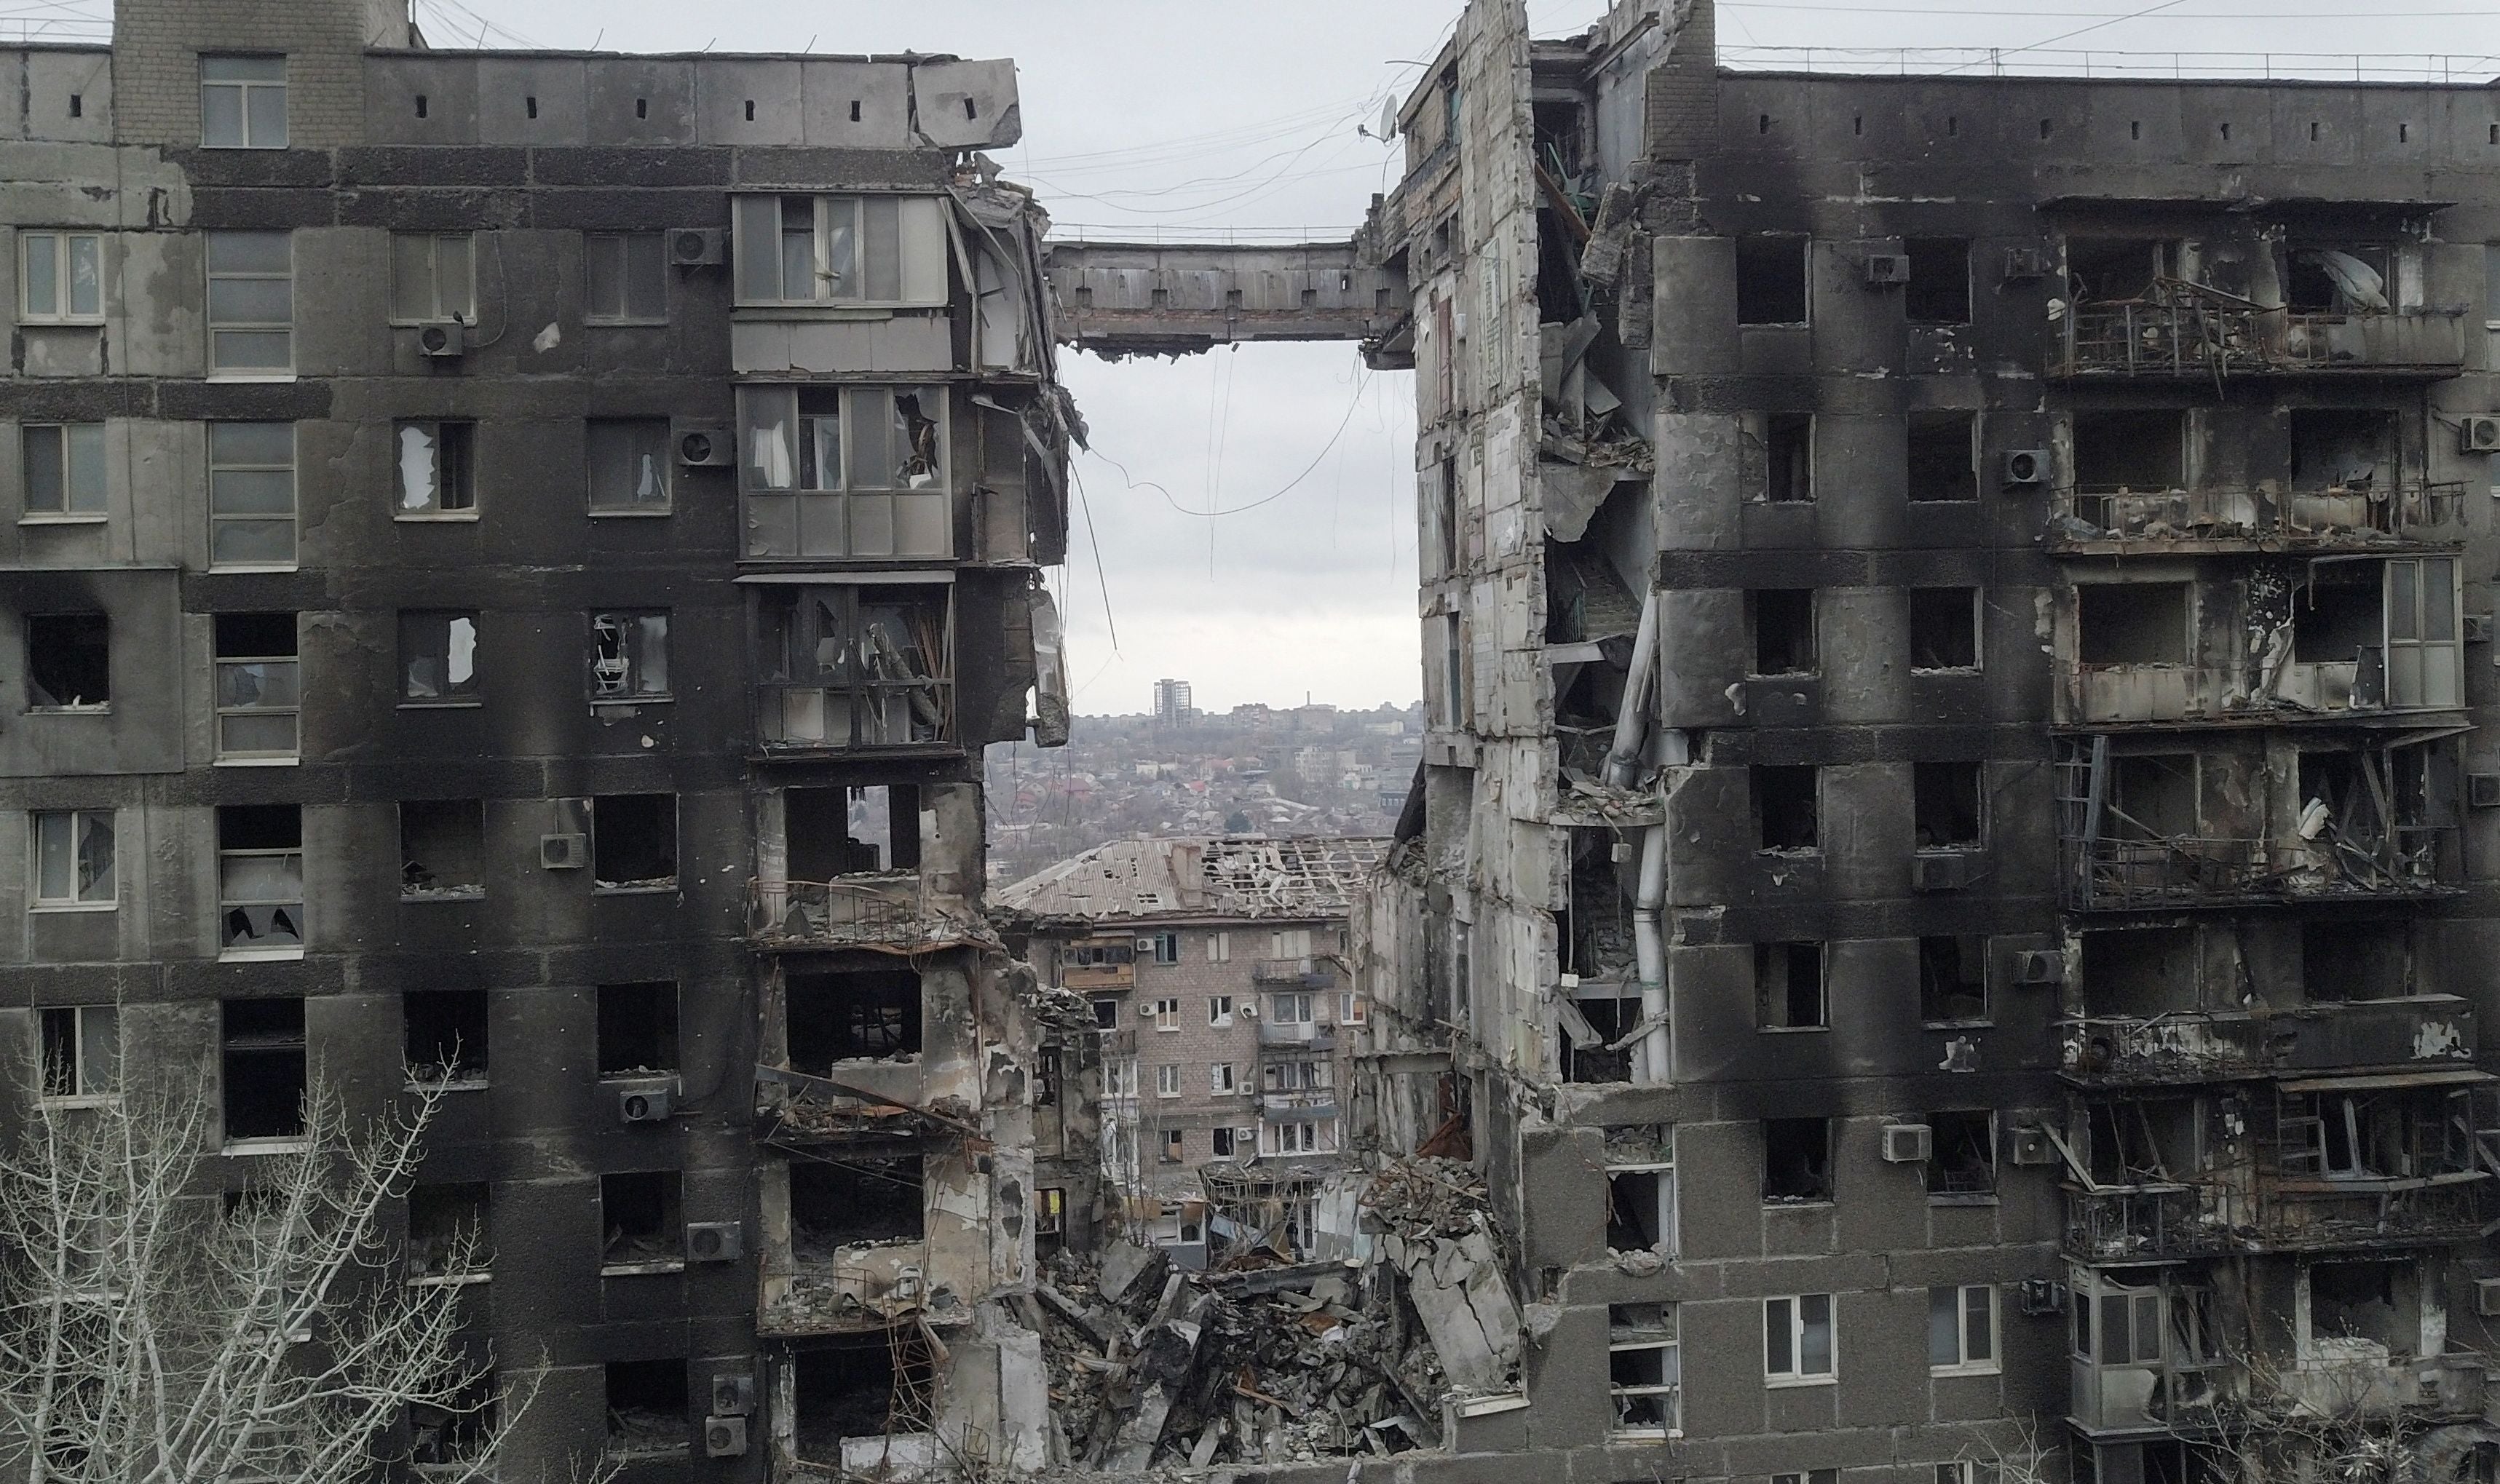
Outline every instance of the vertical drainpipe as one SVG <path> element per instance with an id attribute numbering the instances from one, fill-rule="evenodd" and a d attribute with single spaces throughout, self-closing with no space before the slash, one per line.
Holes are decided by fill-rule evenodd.
<path id="1" fill-rule="evenodd" d="M 1662 823 L 1644 829 L 1633 914 L 1636 964 L 1640 983 L 1642 1019 L 1652 1027 L 1639 1043 L 1637 1081 L 1663 1083 L 1671 1079 L 1671 1041 L 1665 1018 L 1668 1006 L 1664 950 L 1661 918 L 1666 883 L 1665 827 Z M 1657 591 L 1653 587 L 1645 596 L 1615 732 L 1604 765 L 1604 783 L 1613 788 L 1630 788 L 1646 739 L 1650 698 L 1658 661 L 1660 617 Z"/>

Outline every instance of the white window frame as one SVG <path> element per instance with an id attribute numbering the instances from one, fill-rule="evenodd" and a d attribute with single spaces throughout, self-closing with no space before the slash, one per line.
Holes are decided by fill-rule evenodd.
<path id="1" fill-rule="evenodd" d="M 584 235 L 583 323 L 609 326 L 660 325 L 668 324 L 668 270 L 666 234 L 655 232 L 591 232 Z M 654 314 L 635 314 L 634 275 L 637 244 L 647 244 L 648 262 L 644 266 L 654 274 L 659 296 L 658 311 Z M 594 301 L 594 291 L 600 280 L 599 258 L 610 256 L 616 293 L 613 308 Z"/>
<path id="2" fill-rule="evenodd" d="M 1231 1028 L 1234 1023 L 1234 997 L 1231 995 L 1211 995 L 1208 1000 L 1208 1025 L 1212 1028 Z"/>
<path id="3" fill-rule="evenodd" d="M 1217 931 L 1209 934 L 1206 940 L 1208 952 L 1208 962 L 1229 962 L 1231 958 L 1231 935 L 1229 931 Z"/>
<path id="4" fill-rule="evenodd" d="M 453 322 L 469 324 L 477 323 L 477 235 L 470 232 L 393 232 L 390 242 L 390 325 L 416 326 Z M 413 251 L 418 243 L 423 243 L 426 303 L 421 305 L 402 303 L 402 253 Z M 457 240 L 466 258 L 465 284 L 453 285 L 455 292 L 446 299 L 442 251 L 444 242 Z M 408 269 L 412 275 L 416 266 L 411 262 Z"/>
<path id="5" fill-rule="evenodd" d="M 1224 1096 L 1236 1094 L 1238 1088 L 1237 1069 L 1234 1063 L 1209 1063 L 1209 1095 Z"/>
<path id="6" fill-rule="evenodd" d="M 118 907 L 118 876 L 117 823 L 114 810 L 73 809 L 29 812 L 29 895 L 32 910 L 45 913 L 114 911 Z M 68 832 L 70 879 L 66 895 L 45 895 L 43 844 L 49 821 L 64 821 Z M 106 857 L 99 882 L 81 884 L 81 867 L 90 837 L 85 825 L 101 818 Z"/>
<path id="7" fill-rule="evenodd" d="M 120 1094 L 121 1036 L 116 1004 L 43 1008 L 38 1014 L 39 1090 L 42 1103 L 55 1107 L 101 1106 L 116 1102 Z M 72 1055 L 69 1083 L 63 1090 L 54 1090 L 51 1027 L 65 1020 L 70 1029 L 66 1041 Z M 98 1037 L 110 1042 L 111 1065 L 100 1075 L 90 1075 L 90 1053 Z"/>
<path id="8" fill-rule="evenodd" d="M 208 374 L 210 379 L 231 381 L 292 381 L 296 374 L 293 354 L 292 235 L 291 231 L 209 231 L 203 238 L 203 269 L 208 299 L 204 313 Z M 218 319 L 214 306 L 219 282 L 247 283 L 282 283 L 286 286 L 287 313 L 286 320 Z M 247 239 L 277 240 L 286 245 L 287 268 L 282 272 L 267 269 L 220 269 L 214 266 L 220 240 Z M 225 364 L 219 354 L 219 337 L 226 334 L 258 338 L 284 337 L 287 352 L 284 364 Z"/>
<path id="9" fill-rule="evenodd" d="M 297 525 L 301 503 L 296 484 L 298 442 L 293 422 L 256 422 L 246 420 L 222 420 L 207 424 L 209 499 L 209 565 L 213 570 L 291 570 L 296 568 L 300 534 Z M 275 512 L 247 510 L 218 511 L 218 477 L 221 472 L 241 475 L 283 473 L 287 489 L 286 509 L 282 517 Z M 217 554 L 219 526 L 224 525 L 273 526 L 282 518 L 288 531 L 288 553 L 284 560 L 219 561 Z M 219 429 L 234 427 L 286 428 L 287 457 L 284 465 L 236 460 L 220 463 L 217 448 Z"/>
<path id="10" fill-rule="evenodd" d="M 1151 1016 L 1156 1031 L 1164 1033 L 1176 1033 L 1180 1030 L 1179 1016 L 1181 1001 L 1176 997 L 1165 997 L 1151 1001 Z"/>
<path id="11" fill-rule="evenodd" d="M 221 943 L 219 956 L 221 960 L 266 959 L 301 959 L 309 940 L 309 906 L 305 868 L 307 853 L 301 843 L 299 812 L 299 844 L 291 848 L 266 848 L 219 849 L 218 931 Z M 225 919 L 230 912 L 256 907 L 292 907 L 295 943 L 225 943 Z M 283 870 L 291 864 L 296 889 L 287 897 L 249 896 L 233 892 L 229 886 L 229 867 L 256 860 L 274 861 Z"/>
<path id="12" fill-rule="evenodd" d="M 1317 1024 L 1312 994 L 1308 991 L 1278 992 L 1271 995 L 1271 1021 L 1278 1025 Z"/>
<path id="13" fill-rule="evenodd" d="M 1120 1057 L 1106 1060 L 1103 1065 L 1103 1083 L 1105 1096 L 1133 1098 L 1137 1094 L 1137 1064 L 1135 1057 Z"/>
<path id="14" fill-rule="evenodd" d="M 1932 1375 L 1980 1375 L 2000 1373 L 2002 1367 L 2002 1332 L 1998 1287 L 1992 1284 L 1932 1285 L 1928 1290 L 1930 1305 L 1929 1337 L 1929 1371 Z M 1956 1360 L 1938 1363 L 1933 1349 L 1936 1297 L 1948 1293 L 1952 1294 Z M 1975 1318 L 1986 1325 L 1985 1346 L 1990 1353 L 1983 1357 L 1973 1357 L 1972 1325 Z M 1976 1295 L 1983 1306 L 1975 1313 L 1970 1305 Z"/>
<path id="15" fill-rule="evenodd" d="M 283 149 L 287 147 L 286 57 L 246 53 L 205 53 L 199 56 L 201 94 L 201 144 L 203 148 Z M 214 142 L 208 137 L 209 100 L 212 90 L 233 90 L 239 134 L 233 142 Z M 252 128 L 254 95 L 274 91 L 279 97 L 278 128 L 273 139 Z M 266 73 L 271 62 L 276 63 L 276 77 L 241 75 L 248 73 Z M 236 76 L 212 77 L 214 72 L 228 72 Z"/>
<path id="16" fill-rule="evenodd" d="M 97 325 L 106 322 L 103 237 L 100 233 L 33 229 L 16 233 L 18 267 L 18 321 L 27 325 Z M 52 308 L 41 309 L 34 305 L 35 266 L 38 243 L 47 249 L 51 268 Z M 85 309 L 76 307 L 79 261 L 82 256 L 92 273 L 94 307 Z"/>
<path id="17" fill-rule="evenodd" d="M 215 715 L 214 755 L 219 765 L 271 765 L 298 763 L 301 756 L 301 720 L 302 665 L 300 636 L 296 653 L 280 656 L 227 655 L 215 650 L 213 620 L 212 659 L 213 668 L 213 699 Z M 263 666 L 273 671 L 280 665 L 292 672 L 296 702 L 288 705 L 228 704 L 226 674 L 230 668 L 239 672 L 249 666 Z M 294 744 L 283 751 L 229 749 L 226 744 L 226 721 L 228 717 L 265 718 L 285 716 L 294 736 Z"/>
<path id="18" fill-rule="evenodd" d="M 1828 1293 L 1771 1296 L 1763 1298 L 1763 1371 L 1766 1387 L 1788 1387 L 1837 1384 L 1838 1347 L 1835 1296 Z M 1813 1327 L 1804 1313 L 1810 1301 L 1819 1304 L 1823 1311 L 1822 1327 L 1825 1334 L 1827 1369 L 1818 1371 L 1805 1371 L 1805 1339 Z M 1787 1336 L 1787 1369 L 1776 1369 L 1771 1338 L 1784 1324 Z"/>
<path id="19" fill-rule="evenodd" d="M 1161 1098 L 1176 1098 L 1182 1095 L 1183 1085 L 1181 1063 L 1163 1063 L 1156 1066 L 1157 1096 Z"/>
<path id="20" fill-rule="evenodd" d="M 1609 1437 L 1621 1439 L 1659 1439 L 1682 1436 L 1681 1416 L 1680 1317 L 1676 1304 L 1660 1305 L 1665 1315 L 1665 1327 L 1659 1332 L 1627 1330 L 1617 1333 L 1610 1324 L 1609 1358 L 1618 1353 L 1656 1352 L 1662 1354 L 1661 1383 L 1632 1385 L 1615 1384 L 1610 1377 L 1609 1396 L 1615 1402 L 1641 1397 L 1665 1397 L 1668 1419 L 1664 1427 L 1629 1427 L 1610 1423 Z"/>
<path id="21" fill-rule="evenodd" d="M 1343 991 L 1339 1023 L 1349 1026 L 1360 1026 L 1367 1024 L 1368 998 L 1354 991 Z"/>
<path id="22" fill-rule="evenodd" d="M 1179 961 L 1179 936 L 1177 932 L 1158 932 L 1147 935 L 1150 946 L 1150 961 L 1158 965 L 1174 965 Z"/>
<path id="23" fill-rule="evenodd" d="M 854 308 L 944 307 L 949 292 L 948 241 L 941 199 L 926 195 L 781 193 L 739 195 L 733 201 L 732 270 L 736 306 L 785 309 L 799 306 Z M 863 253 L 872 216 L 880 216 L 886 203 L 892 203 L 897 293 L 891 297 L 868 298 Z M 787 280 L 802 250 L 806 254 L 807 293 L 792 294 Z M 804 201 L 809 223 L 802 228 L 795 219 Z M 763 231 L 771 233 L 770 250 L 754 240 Z"/>
<path id="24" fill-rule="evenodd" d="M 1840 1470 L 1834 1468 L 1826 1468 L 1809 1470 L 1783 1472 L 1770 1475 L 1771 1484 L 1837 1484 Z"/>
<path id="25" fill-rule="evenodd" d="M 109 519 L 111 497 L 105 422 L 30 422 L 19 425 L 21 524 L 94 524 Z M 35 502 L 32 476 L 35 444 L 48 436 L 55 446 L 61 480 L 59 504 L 40 507 Z"/>

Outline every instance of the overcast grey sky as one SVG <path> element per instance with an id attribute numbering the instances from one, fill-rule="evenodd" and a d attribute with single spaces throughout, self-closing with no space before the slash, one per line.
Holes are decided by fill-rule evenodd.
<path id="1" fill-rule="evenodd" d="M 942 51 L 1017 60 L 1026 140 L 1002 162 L 1039 192 L 1066 235 L 1342 235 L 1360 220 L 1368 196 L 1390 185 L 1390 147 L 1356 133 L 1412 81 L 1446 31 L 1461 0 L 417 0 L 417 15 L 434 46 L 540 46 L 634 50 Z M 1419 694 L 1411 500 L 1411 378 L 1365 372 L 1351 345 L 1254 347 L 1175 361 L 1102 362 L 1069 355 L 1063 367 L 1104 456 L 1080 461 L 1086 498 L 1071 533 L 1071 563 L 1053 578 L 1070 621 L 1071 667 L 1083 712 L 1141 711 L 1157 676 L 1192 679 L 1201 706 L 1319 699 L 1356 707 Z M 2366 69 L 2439 74 L 2435 54 L 2500 50 L 2500 9 L 2486 0 L 1869 0 L 1862 4 L 1721 0 L 1722 55 L 1748 66 L 1794 59 L 1757 48 L 2007 48 L 2006 66 L 2112 67 L 2128 51 L 2232 53 L 2179 61 L 2178 72 L 2261 71 L 2268 51 L 2276 74 L 2352 76 L 2348 53 L 2405 54 Z M 27 20 L 97 35 L 110 0 L 0 0 L 0 37 Z M 1602 13 L 1605 0 L 1529 0 L 1538 34 L 1571 34 Z M 2494 57 L 2452 61 L 2458 80 L 2490 78 Z"/>

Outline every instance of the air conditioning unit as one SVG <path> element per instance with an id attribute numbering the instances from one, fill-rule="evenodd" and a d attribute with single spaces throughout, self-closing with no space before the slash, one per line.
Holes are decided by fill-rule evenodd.
<path id="1" fill-rule="evenodd" d="M 723 230 L 711 228 L 681 228 L 671 230 L 668 235 L 670 262 L 680 269 L 721 265 L 725 259 Z"/>
<path id="2" fill-rule="evenodd" d="M 1141 937 L 1135 940 L 1135 953 L 1145 955 L 1151 955 L 1154 951 L 1154 939 Z"/>
<path id="3" fill-rule="evenodd" d="M 1882 1156 L 1885 1161 L 1895 1163 L 1924 1163 L 1931 1157 L 1932 1130 L 1927 1124 L 1901 1123 L 1885 1125 L 1882 1130 Z"/>
<path id="4" fill-rule="evenodd" d="M 2049 1134 L 2041 1126 L 2017 1126 L 2012 1132 L 2009 1153 L 2010 1163 L 2019 1166 L 2049 1166 L 2058 1163 L 2058 1155 Z"/>
<path id="5" fill-rule="evenodd" d="M 1234 1013 L 1237 1016 L 1254 1019 L 1258 1017 L 1260 1012 L 1255 999 L 1246 999 L 1236 1005 Z"/>
<path id="6" fill-rule="evenodd" d="M 2500 774 L 2488 773 L 2473 773 L 2468 775 L 2468 807 L 2480 809 L 2500 808 Z"/>
<path id="7" fill-rule="evenodd" d="M 2482 1277 L 2475 1280 L 2477 1314 L 2486 1317 L 2500 1316 L 2500 1277 Z"/>
<path id="8" fill-rule="evenodd" d="M 711 1394 L 710 1412 L 716 1417 L 743 1417 L 753 1413 L 756 1386 L 754 1376 L 746 1372 L 714 1372 L 710 1381 Z"/>
<path id="9" fill-rule="evenodd" d="M 736 465 L 736 441 L 734 430 L 725 424 L 679 428 L 676 432 L 675 439 L 678 463 L 688 468 L 728 468 Z"/>
<path id="10" fill-rule="evenodd" d="M 2049 254 L 2038 246 L 2015 246 L 2005 249 L 2002 277 L 2007 280 L 2034 279 L 2046 276 L 2050 271 Z"/>
<path id="11" fill-rule="evenodd" d="M 543 833 L 540 843 L 542 868 L 551 870 L 573 870 L 584 868 L 588 863 L 588 842 L 585 833 Z"/>
<path id="12" fill-rule="evenodd" d="M 713 1458 L 740 1457 L 746 1453 L 748 1445 L 748 1419 L 743 1416 L 727 1416 L 714 1415 L 707 1417 L 705 1424 L 706 1456 Z"/>
<path id="13" fill-rule="evenodd" d="M 2052 468 L 2052 454 L 2046 449 L 2008 450 L 2004 455 L 2002 482 L 2008 487 L 2038 485 L 2046 482 Z"/>
<path id="14" fill-rule="evenodd" d="M 2464 415 L 2459 422 L 2459 446 L 2462 453 L 2484 453 L 2500 452 L 2500 414 Z"/>
<path id="15" fill-rule="evenodd" d="M 1968 886 L 1972 872 L 1971 856 L 1961 852 L 1931 852 L 1913 855 L 1911 889 L 1920 892 L 1958 890 Z"/>
<path id="16" fill-rule="evenodd" d="M 1864 281 L 1868 287 L 1889 287 L 1906 285 L 1910 280 L 1910 261 L 1906 254 L 1880 253 L 1867 255 L 1864 260 Z"/>
<path id="17" fill-rule="evenodd" d="M 672 1116 L 674 1088 L 666 1084 L 625 1087 L 616 1092 L 619 1122 L 630 1123 L 657 1123 L 666 1121 Z"/>
<path id="18" fill-rule="evenodd" d="M 2493 614 L 2463 614 L 2462 639 L 2468 643 L 2492 642 L 2495 630 L 2495 620 Z"/>
<path id="19" fill-rule="evenodd" d="M 467 327 L 457 320 L 423 325 L 417 329 L 417 348 L 423 356 L 435 359 L 457 359 L 463 356 L 468 346 Z"/>
<path id="20" fill-rule="evenodd" d="M 2014 965 L 2014 982 L 2023 984 L 2046 984 L 2061 982 L 2063 975 L 2063 954 L 2056 950 L 2022 951 L 2017 956 Z"/>
<path id="21" fill-rule="evenodd" d="M 685 1248 L 689 1261 L 705 1263 L 734 1262 L 743 1257 L 742 1223 L 731 1222 L 690 1222 L 685 1227 Z"/>
<path id="22" fill-rule="evenodd" d="M 2018 1306 L 2022 1313 L 2031 1316 L 2061 1314 L 2066 1307 L 2059 1285 L 2049 1278 L 2025 1278 L 2017 1283 Z"/>

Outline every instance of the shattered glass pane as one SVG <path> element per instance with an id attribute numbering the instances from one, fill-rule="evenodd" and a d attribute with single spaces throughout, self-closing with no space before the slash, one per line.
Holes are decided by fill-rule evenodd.
<path id="1" fill-rule="evenodd" d="M 399 430 L 397 459 L 402 509 L 411 511 L 429 510 L 436 506 L 437 474 L 436 438 L 432 425 L 404 423 Z"/>
<path id="2" fill-rule="evenodd" d="M 836 198 L 827 202 L 826 270 L 824 283 L 816 298 L 859 298 L 860 289 L 856 274 L 857 241 L 856 220 L 858 204 L 856 200 Z"/>
<path id="3" fill-rule="evenodd" d="M 77 815 L 78 836 L 77 899 L 82 902 L 111 901 L 114 895 L 114 850 L 113 816 L 109 813 L 82 812 Z"/>
<path id="4" fill-rule="evenodd" d="M 893 401 L 895 452 L 898 457 L 893 483 L 898 488 L 926 488 L 936 483 L 939 458 L 937 418 L 924 410 L 924 405 L 933 409 L 938 405 L 935 392 L 897 393 Z"/>

